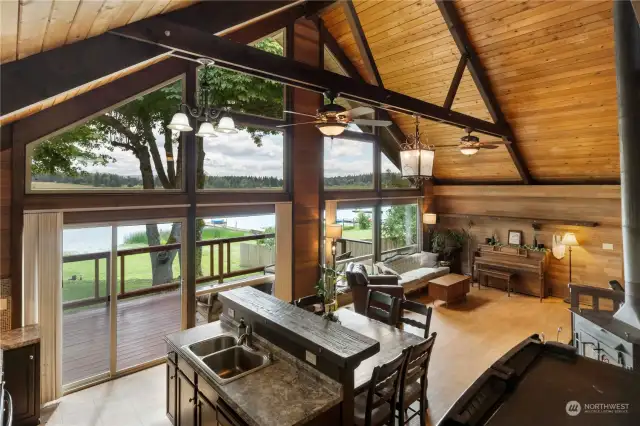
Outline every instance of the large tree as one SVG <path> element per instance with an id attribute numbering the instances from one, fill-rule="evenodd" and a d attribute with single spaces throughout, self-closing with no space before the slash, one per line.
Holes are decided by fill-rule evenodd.
<path id="1" fill-rule="evenodd" d="M 181 189 L 183 181 L 183 140 L 178 133 L 167 129 L 173 115 L 177 111 L 182 99 L 182 82 L 178 81 L 153 92 L 137 98 L 114 110 L 91 120 L 62 134 L 39 143 L 35 149 L 32 164 L 32 175 L 45 174 L 54 175 L 77 176 L 84 173 L 87 166 L 105 166 L 115 161 L 114 151 L 119 150 L 131 153 L 137 160 L 143 189 L 149 190 L 158 189 L 156 182 L 164 189 Z M 215 68 L 206 73 L 200 72 L 198 77 L 201 84 L 206 80 L 214 89 L 213 105 L 220 107 L 228 107 L 235 111 L 277 117 L 283 114 L 283 86 L 279 83 L 220 68 Z M 152 272 L 152 284 L 157 285 L 173 281 L 172 265 L 178 250 L 150 253 Z M 204 167 L 205 150 L 202 138 L 198 138 L 197 187 L 203 189 L 206 178 Z M 255 47 L 279 55 L 283 54 L 282 46 L 274 39 L 268 38 L 256 43 Z M 157 224 L 146 225 L 147 240 L 151 247 L 163 244 Z M 238 125 L 237 127 L 250 133 L 255 143 L 261 147 L 261 139 L 268 131 Z M 165 244 L 181 241 L 180 225 L 174 223 Z M 197 274 L 202 276 L 200 248 L 196 257 Z M 198 238 L 202 235 L 203 222 L 199 219 L 197 228 Z M 164 159 L 161 154 L 159 144 L 164 147 Z"/>

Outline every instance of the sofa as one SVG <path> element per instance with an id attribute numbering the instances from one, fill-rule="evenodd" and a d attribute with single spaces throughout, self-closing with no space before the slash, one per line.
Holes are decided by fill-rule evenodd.
<path id="1" fill-rule="evenodd" d="M 403 287 L 398 284 L 398 277 L 387 275 L 378 275 L 370 276 L 365 266 L 361 264 L 352 262 L 346 265 L 345 271 L 346 283 L 347 289 L 343 289 L 342 294 L 343 299 L 341 299 L 340 289 L 338 296 L 338 302 L 341 306 L 352 301 L 354 305 L 354 311 L 365 316 L 366 313 L 366 304 L 368 292 L 371 290 L 379 291 L 390 295 L 394 297 L 404 298 L 404 294 Z M 349 301 L 345 300 L 347 295 L 351 296 Z"/>
<path id="2" fill-rule="evenodd" d="M 403 287 L 405 294 L 427 287 L 429 281 L 436 278 L 449 274 L 451 268 L 438 266 L 437 259 L 437 255 L 432 253 L 423 252 L 410 255 L 397 256 L 383 262 L 377 262 L 374 266 L 378 275 L 386 275 L 398 277 L 398 284 Z"/>

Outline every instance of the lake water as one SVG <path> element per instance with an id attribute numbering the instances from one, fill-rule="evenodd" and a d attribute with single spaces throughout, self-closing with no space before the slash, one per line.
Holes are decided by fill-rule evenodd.
<path id="1" fill-rule="evenodd" d="M 111 227 L 100 227 L 68 228 L 64 230 L 63 237 L 63 254 L 69 254 L 92 253 L 107 251 L 111 251 Z M 263 230 L 268 227 L 275 227 L 275 214 L 269 215 L 264 215 L 241 217 L 217 217 L 214 219 L 221 219 L 226 221 L 227 226 L 240 229 L 253 230 Z M 145 231 L 145 225 L 128 225 L 118 227 L 117 237 L 119 246 L 123 245 L 129 235 Z M 357 210 L 345 209 L 341 209 L 337 211 L 337 217 L 338 221 L 346 220 L 348 222 L 352 221 L 358 212 Z M 170 230 L 171 223 L 159 224 L 160 231 Z M 363 209 L 362 211 L 370 215 L 372 209 Z M 214 218 L 206 218 L 205 223 L 211 224 L 210 220 Z M 388 208 L 383 208 L 383 215 Z"/>

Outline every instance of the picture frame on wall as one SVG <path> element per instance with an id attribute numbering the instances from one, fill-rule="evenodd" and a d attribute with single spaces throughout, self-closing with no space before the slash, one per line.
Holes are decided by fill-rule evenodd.
<path id="1" fill-rule="evenodd" d="M 519 246 L 523 244 L 523 231 L 509 230 L 508 233 L 508 244 L 511 245 L 517 245 Z"/>

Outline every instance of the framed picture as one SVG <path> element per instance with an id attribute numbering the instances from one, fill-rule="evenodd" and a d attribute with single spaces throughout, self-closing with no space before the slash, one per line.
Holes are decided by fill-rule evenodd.
<path id="1" fill-rule="evenodd" d="M 522 245 L 523 238 L 523 234 L 522 231 L 509 230 L 508 233 L 508 244 L 511 245 Z"/>

